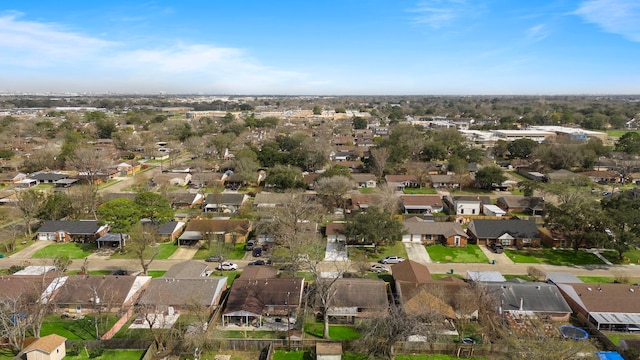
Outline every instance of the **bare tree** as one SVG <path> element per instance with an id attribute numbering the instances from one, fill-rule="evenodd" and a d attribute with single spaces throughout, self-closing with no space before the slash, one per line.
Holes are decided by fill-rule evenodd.
<path id="1" fill-rule="evenodd" d="M 345 204 L 344 197 L 347 193 L 354 188 L 355 184 L 353 180 L 345 176 L 339 175 L 334 175 L 336 176 L 324 177 L 319 178 L 315 183 L 315 189 L 318 194 L 326 198 L 331 205 L 330 209 L 339 208 L 344 209 Z"/>
<path id="2" fill-rule="evenodd" d="M 358 327 L 361 333 L 361 337 L 356 342 L 357 349 L 370 357 L 392 359 L 395 357 L 395 343 L 404 339 L 408 336 L 414 334 L 415 330 L 419 327 L 420 321 L 417 317 L 409 316 L 400 309 L 395 306 L 391 306 L 388 312 L 382 313 L 375 317 L 362 322 Z"/>
<path id="3" fill-rule="evenodd" d="M 31 226 L 32 222 L 36 217 L 38 212 L 42 206 L 44 202 L 44 197 L 43 193 L 32 189 L 27 189 L 29 190 L 17 191 L 15 193 L 16 200 L 16 205 L 22 214 L 25 226 L 30 239 L 32 236 L 32 230 Z"/>
<path id="4" fill-rule="evenodd" d="M 68 161 L 67 159 L 67 165 L 71 168 L 78 171 L 81 176 L 85 177 L 91 186 L 96 186 L 96 183 L 100 176 L 104 176 L 109 168 L 113 163 L 110 156 L 97 148 L 86 146 L 76 148 L 73 155 Z"/>
<path id="5" fill-rule="evenodd" d="M 134 225 L 130 232 L 130 239 L 127 248 L 134 253 L 136 257 L 139 261 L 143 271 L 144 275 L 147 275 L 148 269 L 150 265 L 159 253 L 159 249 L 155 246 L 157 241 L 157 233 L 153 225 L 149 224 L 144 225 L 139 223 Z"/>
<path id="6" fill-rule="evenodd" d="M 68 195 L 71 200 L 72 208 L 72 213 L 70 217 L 74 219 L 82 219 L 87 217 L 85 216 L 91 216 L 95 219 L 97 219 L 98 196 L 97 187 L 86 184 L 71 187 L 68 192 Z"/>
<path id="7" fill-rule="evenodd" d="M 389 148 L 383 147 L 378 147 L 370 149 L 371 160 L 372 162 L 372 168 L 377 178 L 380 179 L 382 178 L 388 159 L 390 155 L 390 151 Z"/>

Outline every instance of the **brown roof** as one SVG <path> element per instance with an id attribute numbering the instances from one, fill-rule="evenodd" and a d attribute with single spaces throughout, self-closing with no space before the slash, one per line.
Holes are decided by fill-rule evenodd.
<path id="1" fill-rule="evenodd" d="M 242 271 L 239 278 L 244 279 L 262 279 L 275 278 L 278 272 L 276 268 L 272 266 L 247 266 Z"/>
<path id="2" fill-rule="evenodd" d="M 260 315 L 265 314 L 269 314 L 286 313 L 286 306 L 297 306 L 300 304 L 304 282 L 304 278 L 284 278 L 250 279 L 241 277 L 235 280 L 230 291 L 225 310 L 225 315 L 241 312 L 247 312 Z"/>
<path id="3" fill-rule="evenodd" d="M 468 238 L 468 235 L 464 231 L 458 222 L 440 222 L 420 221 L 418 217 L 413 217 L 416 219 L 411 221 L 407 220 L 403 222 L 403 227 L 407 234 L 422 235 L 440 235 L 448 238 L 452 236 L 459 236 L 463 238 Z"/>
<path id="4" fill-rule="evenodd" d="M 382 280 L 378 279 L 352 278 L 342 278 L 337 280 L 332 284 L 331 289 L 336 292 L 331 301 L 331 307 L 354 307 L 372 309 L 387 309 L 389 305 L 386 283 Z"/>
<path id="5" fill-rule="evenodd" d="M 365 182 L 373 180 L 375 181 L 376 180 L 376 176 L 374 174 L 368 173 L 355 173 L 351 175 L 354 181 L 359 182 Z"/>
<path id="6" fill-rule="evenodd" d="M 39 298 L 56 277 L 48 274 L 44 277 L 41 275 L 16 275 L 0 276 L 0 299 L 17 298 L 27 296 L 35 300 Z"/>
<path id="7" fill-rule="evenodd" d="M 342 353 L 342 343 L 338 342 L 317 342 L 316 345 L 316 354 L 321 355 L 341 355 Z"/>
<path id="8" fill-rule="evenodd" d="M 414 283 L 424 283 L 434 281 L 427 267 L 414 261 L 410 260 L 406 260 L 402 262 L 391 266 L 392 274 L 395 281 L 404 281 Z"/>
<path id="9" fill-rule="evenodd" d="M 384 179 L 388 182 L 404 182 L 406 181 L 415 182 L 419 181 L 415 175 L 386 175 Z"/>
<path id="10" fill-rule="evenodd" d="M 344 229 L 345 223 L 343 222 L 330 222 L 326 224 L 326 231 L 325 231 L 327 236 L 332 235 L 343 235 L 344 233 Z"/>
<path id="11" fill-rule="evenodd" d="M 569 284 L 573 288 L 589 312 L 602 312 L 631 313 L 640 314 L 640 287 L 623 284 L 594 284 L 583 283 L 579 284 Z"/>
<path id="12" fill-rule="evenodd" d="M 52 353 L 53 351 L 61 345 L 67 340 L 66 338 L 56 334 L 51 334 L 40 338 L 33 342 L 23 350 L 25 353 L 37 350 L 39 350 L 48 354 Z"/>
<path id="13" fill-rule="evenodd" d="M 456 279 L 459 281 L 450 281 L 434 280 L 430 282 L 422 283 L 414 283 L 403 281 L 396 281 L 396 288 L 398 295 L 403 307 L 408 314 L 421 315 L 433 310 L 447 317 L 452 318 L 456 316 L 454 312 L 461 297 L 467 294 L 463 293 L 469 289 L 469 285 L 460 279 Z"/>
<path id="14" fill-rule="evenodd" d="M 191 220 L 187 225 L 185 231 L 212 232 L 217 232 L 230 233 L 235 232 L 245 236 L 251 229 L 251 224 L 249 220 Z"/>
<path id="15" fill-rule="evenodd" d="M 93 304 L 97 296 L 103 304 L 108 303 L 114 306 L 118 305 L 122 305 L 125 301 L 136 279 L 136 276 L 95 276 L 73 275 L 68 277 L 64 285 L 59 290 L 53 301 L 59 304 Z"/>
<path id="16" fill-rule="evenodd" d="M 162 306 L 167 306 L 180 305 L 184 306 L 197 305 L 208 307 L 216 304 L 219 299 L 222 292 L 227 286 L 227 277 L 214 277 L 184 278 L 178 279 L 161 277 L 161 278 L 152 279 L 149 285 L 141 296 L 138 302 L 140 304 Z"/>
<path id="17" fill-rule="evenodd" d="M 436 195 L 400 195 L 402 202 L 405 206 L 418 206 L 422 205 L 427 206 L 436 206 L 443 207 L 443 202 L 440 196 Z"/>

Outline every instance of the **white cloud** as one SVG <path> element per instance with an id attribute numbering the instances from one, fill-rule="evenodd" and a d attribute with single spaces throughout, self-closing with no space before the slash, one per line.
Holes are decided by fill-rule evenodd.
<path id="1" fill-rule="evenodd" d="M 534 41 L 538 41 L 542 40 L 550 35 L 550 32 L 545 24 L 539 24 L 534 26 L 527 29 L 527 36 Z"/>
<path id="2" fill-rule="evenodd" d="M 417 14 L 413 18 L 413 22 L 417 24 L 424 25 L 437 29 L 448 26 L 454 21 L 458 19 L 472 14 L 474 11 L 466 0 L 429 0 L 418 3 L 415 8 L 408 10 L 411 13 Z"/>
<path id="3" fill-rule="evenodd" d="M 600 26 L 604 31 L 621 35 L 630 40 L 640 42 L 640 2 L 636 0 L 588 0 L 583 2 L 580 7 L 573 13 L 582 17 L 586 21 Z"/>
<path id="4" fill-rule="evenodd" d="M 87 88 L 93 86 L 96 92 L 106 88 L 112 91 L 143 91 L 149 89 L 173 87 L 182 91 L 190 88 L 194 91 L 248 91 L 252 88 L 262 92 L 270 87 L 285 88 L 292 85 L 302 85 L 311 79 L 305 74 L 294 71 L 286 71 L 265 65 L 250 56 L 246 50 L 230 47 L 219 47 L 209 44 L 174 43 L 136 49 L 130 44 L 100 39 L 69 30 L 58 24 L 20 20 L 20 13 L 0 13 L 0 78 L 12 78 L 13 84 L 2 84 L 3 89 L 11 85 L 18 87 L 28 84 L 33 84 L 41 77 L 46 86 L 54 86 L 49 82 L 56 81 L 71 86 Z M 13 73 L 19 73 L 22 79 Z M 59 88 L 61 84 L 54 84 Z"/>

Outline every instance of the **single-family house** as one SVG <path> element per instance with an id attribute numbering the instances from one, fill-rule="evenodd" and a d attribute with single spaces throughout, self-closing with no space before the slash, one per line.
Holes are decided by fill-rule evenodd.
<path id="1" fill-rule="evenodd" d="M 401 195 L 400 197 L 401 205 L 402 209 L 405 214 L 422 214 L 426 215 L 438 213 L 443 211 L 444 205 L 441 197 L 437 195 Z"/>
<path id="2" fill-rule="evenodd" d="M 109 225 L 100 225 L 97 220 L 51 220 L 43 223 L 40 228 L 36 231 L 37 240 L 49 240 L 61 242 L 70 241 L 85 242 L 90 241 L 94 241 L 109 231 Z"/>
<path id="3" fill-rule="evenodd" d="M 424 244 L 441 244 L 447 246 L 463 247 L 467 245 L 468 236 L 464 231 L 458 222 L 440 222 L 426 221 L 416 217 L 403 221 L 404 229 L 404 233 L 402 237 L 402 242 L 418 242 Z"/>
<path id="4" fill-rule="evenodd" d="M 0 278 L 0 302 L 9 303 L 21 299 L 27 299 L 34 302 L 41 301 L 49 302 L 56 293 L 59 288 L 63 285 L 67 278 L 66 276 L 58 277 L 54 272 L 48 272 L 43 275 L 5 275 Z"/>
<path id="5" fill-rule="evenodd" d="M 489 196 L 479 196 L 463 195 L 461 196 L 445 196 L 443 200 L 445 204 L 451 211 L 457 215 L 478 215 L 482 214 L 483 205 L 491 205 L 492 202 Z"/>
<path id="6" fill-rule="evenodd" d="M 460 188 L 460 182 L 457 176 L 449 175 L 430 175 L 430 179 L 431 183 L 434 188 L 450 188 L 448 189 Z"/>
<path id="7" fill-rule="evenodd" d="M 168 193 L 167 197 L 173 209 L 184 209 L 193 208 L 199 206 L 203 203 L 204 199 L 204 195 L 200 193 L 194 193 L 179 191 Z"/>
<path id="8" fill-rule="evenodd" d="M 417 188 L 421 186 L 418 179 L 416 175 L 386 175 L 385 180 L 388 186 L 393 189 L 401 191 L 405 188 Z"/>
<path id="9" fill-rule="evenodd" d="M 498 243 L 504 246 L 530 246 L 535 247 L 540 246 L 541 240 L 540 232 L 534 220 L 496 220 L 474 219 L 469 224 L 467 228 L 467 233 L 469 236 L 469 241 L 476 244 L 484 245 L 488 245 L 492 243 Z"/>
<path id="10" fill-rule="evenodd" d="M 187 225 L 183 234 L 178 239 L 178 245 L 184 245 L 196 241 L 209 239 L 218 241 L 223 240 L 228 243 L 241 243 L 245 242 L 248 235 L 252 228 L 252 223 L 248 220 L 229 220 L 213 219 L 211 220 L 191 220 Z"/>
<path id="11" fill-rule="evenodd" d="M 556 285 L 574 312 L 578 313 L 579 318 L 590 322 L 599 330 L 623 331 L 638 330 L 640 323 L 640 287 L 636 285 L 614 284 L 560 283 Z"/>
<path id="12" fill-rule="evenodd" d="M 354 181 L 358 186 L 360 188 L 376 188 L 377 186 L 376 176 L 374 174 L 368 173 L 353 173 L 351 176 Z"/>
<path id="13" fill-rule="evenodd" d="M 165 239 L 168 241 L 175 241 L 181 235 L 185 228 L 186 224 L 185 222 L 177 221 L 169 221 L 162 224 L 156 225 L 156 232 L 161 239 Z"/>
<path id="14" fill-rule="evenodd" d="M 110 232 L 103 235 L 96 240 L 97 246 L 99 248 L 107 247 L 110 248 L 116 248 L 121 249 L 125 246 L 127 241 L 130 237 L 128 234 L 122 233 L 110 233 Z"/>
<path id="15" fill-rule="evenodd" d="M 254 324 L 259 326 L 265 323 L 295 324 L 300 309 L 305 283 L 304 278 L 296 278 L 278 277 L 276 269 L 271 266 L 254 266 L 245 268 L 239 278 L 235 279 L 230 291 L 222 317 L 223 325 L 228 324 L 249 325 Z"/>
<path id="16" fill-rule="evenodd" d="M 147 276 L 102 276 L 80 275 L 73 275 L 67 277 L 66 281 L 58 290 L 53 300 L 56 306 L 56 312 L 60 313 L 65 312 L 72 314 L 80 314 L 91 313 L 104 310 L 115 313 L 122 311 L 126 311 L 134 304 L 141 292 L 148 284 L 151 277 Z"/>
<path id="17" fill-rule="evenodd" d="M 4 172 L 0 173 L 0 182 L 5 185 L 13 184 L 17 183 L 22 180 L 24 180 L 28 178 L 27 174 L 21 172 L 15 171 L 11 171 L 9 172 Z"/>
<path id="18" fill-rule="evenodd" d="M 510 325 L 517 327 L 521 325 L 520 319 L 524 317 L 553 320 L 558 321 L 568 322 L 573 311 L 556 285 L 540 282 L 528 282 L 508 281 L 503 283 L 491 282 L 484 283 L 483 286 L 492 298 L 495 306 L 490 306 L 505 316 Z"/>
<path id="19" fill-rule="evenodd" d="M 50 334 L 37 339 L 24 348 L 21 352 L 26 355 L 26 360 L 62 360 L 66 355 L 66 338 L 56 334 Z"/>
<path id="20" fill-rule="evenodd" d="M 32 179 L 36 180 L 38 184 L 43 184 L 54 183 L 57 181 L 65 179 L 69 177 L 69 175 L 67 174 L 58 173 L 44 172 L 40 172 L 29 175 L 29 178 Z"/>
<path id="21" fill-rule="evenodd" d="M 616 172 L 612 171 L 589 171 L 580 173 L 580 175 L 588 177 L 592 181 L 599 184 L 605 184 L 618 183 L 622 182 L 622 178 L 620 174 Z"/>
<path id="22" fill-rule="evenodd" d="M 241 207 L 247 203 L 250 197 L 246 194 L 242 193 L 215 193 L 211 194 L 208 194 L 205 199 L 203 204 L 205 212 L 215 211 L 227 213 L 233 213 L 238 211 Z"/>
<path id="23" fill-rule="evenodd" d="M 327 298 L 328 302 L 325 305 L 321 300 L 321 293 L 316 298 L 316 304 L 327 311 L 331 322 L 336 323 L 352 323 L 358 318 L 364 318 L 376 316 L 380 313 L 386 311 L 389 306 L 389 290 L 386 283 L 382 280 L 378 279 L 354 278 L 349 278 L 329 279 L 323 278 L 316 281 L 328 283 L 328 290 L 332 295 Z"/>
<path id="24" fill-rule="evenodd" d="M 138 161 L 132 160 L 131 161 L 123 162 L 116 165 L 116 168 L 119 174 L 119 176 L 130 176 L 134 175 L 141 170 L 141 165 Z"/>
<path id="25" fill-rule="evenodd" d="M 326 225 L 325 232 L 328 242 L 346 242 L 346 236 L 344 232 L 344 228 L 345 224 L 344 222 L 328 222 Z"/>
<path id="26" fill-rule="evenodd" d="M 536 215 L 543 215 L 545 208 L 544 197 L 535 197 L 517 196 L 513 196 L 502 196 L 496 199 L 496 205 L 508 213 L 516 213 Z"/>

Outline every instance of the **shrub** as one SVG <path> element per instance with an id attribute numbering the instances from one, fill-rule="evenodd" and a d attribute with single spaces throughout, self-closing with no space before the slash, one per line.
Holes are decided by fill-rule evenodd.
<path id="1" fill-rule="evenodd" d="M 100 345 L 88 351 L 89 357 L 90 358 L 94 358 L 102 356 L 104 352 L 104 347 Z"/>

